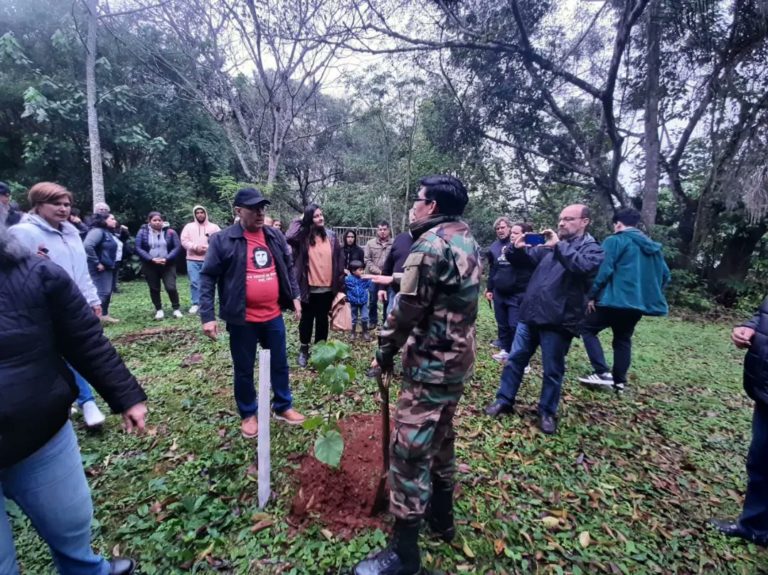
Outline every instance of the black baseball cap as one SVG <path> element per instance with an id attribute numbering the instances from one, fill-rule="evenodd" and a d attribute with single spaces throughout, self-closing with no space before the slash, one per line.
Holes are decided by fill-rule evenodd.
<path id="1" fill-rule="evenodd" d="M 272 203 L 263 196 L 262 192 L 255 188 L 242 188 L 236 194 L 234 200 L 234 206 L 250 208 L 265 205 L 269 205 Z"/>
<path id="2" fill-rule="evenodd" d="M 0 195 L 10 195 L 11 193 L 9 186 L 4 182 L 0 181 Z"/>

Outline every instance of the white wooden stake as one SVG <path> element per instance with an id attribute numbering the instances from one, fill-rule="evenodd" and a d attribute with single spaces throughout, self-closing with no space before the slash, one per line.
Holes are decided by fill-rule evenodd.
<path id="1" fill-rule="evenodd" d="M 265 349 L 260 349 L 259 354 L 258 412 L 257 462 L 258 466 L 258 503 L 260 510 L 265 507 L 269 499 L 271 490 L 270 481 L 271 466 L 270 451 L 270 428 L 271 400 L 270 351 Z"/>

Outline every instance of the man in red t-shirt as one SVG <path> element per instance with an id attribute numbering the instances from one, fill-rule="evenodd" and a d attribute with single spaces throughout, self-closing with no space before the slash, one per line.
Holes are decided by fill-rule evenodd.
<path id="1" fill-rule="evenodd" d="M 291 424 L 302 424 L 305 417 L 292 408 L 286 345 L 286 334 L 281 309 L 293 309 L 299 318 L 301 311 L 299 289 L 292 271 L 292 260 L 282 233 L 264 224 L 266 207 L 270 202 L 256 188 L 245 188 L 237 192 L 234 203 L 239 222 L 211 237 L 201 275 L 200 313 L 204 334 L 215 340 L 218 334 L 213 304 L 216 286 L 219 288 L 220 316 L 226 323 L 230 338 L 230 348 L 233 361 L 235 399 L 242 419 L 241 432 L 246 439 L 256 437 L 258 431 L 256 393 L 254 383 L 254 371 L 257 344 L 271 351 L 270 373 L 273 392 L 272 407 L 277 418 Z"/>

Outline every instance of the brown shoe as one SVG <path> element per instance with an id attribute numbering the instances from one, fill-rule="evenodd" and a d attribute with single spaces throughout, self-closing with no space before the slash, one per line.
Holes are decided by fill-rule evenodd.
<path id="1" fill-rule="evenodd" d="M 283 421 L 291 425 L 300 425 L 305 421 L 306 417 L 292 408 L 290 408 L 281 413 L 276 413 L 275 416 L 276 419 Z"/>
<path id="2" fill-rule="evenodd" d="M 252 439 L 257 437 L 258 433 L 258 425 L 257 416 L 253 415 L 242 420 L 241 425 L 241 434 L 244 438 L 248 439 Z"/>

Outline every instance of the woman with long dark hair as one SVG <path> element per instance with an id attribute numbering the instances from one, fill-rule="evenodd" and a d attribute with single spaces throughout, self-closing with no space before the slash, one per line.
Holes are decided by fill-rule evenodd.
<path id="1" fill-rule="evenodd" d="M 110 214 L 105 215 L 96 213 L 92 218 L 91 227 L 84 240 L 84 246 L 88 261 L 89 273 L 101 301 L 102 313 L 101 319 L 102 323 L 116 323 L 120 321 L 109 316 L 109 308 L 114 285 L 114 274 L 117 264 L 117 256 L 118 244 L 111 231 L 116 226 L 116 219 Z"/>
<path id="2" fill-rule="evenodd" d="M 326 228 L 322 210 L 317 204 L 310 204 L 305 210 L 302 218 L 292 222 L 286 235 L 286 239 L 293 248 L 294 262 L 294 269 L 299 286 L 302 305 L 302 312 L 299 324 L 300 348 L 298 359 L 299 366 L 306 367 L 309 357 L 309 349 L 313 328 L 315 333 L 315 342 L 324 341 L 328 336 L 328 314 L 335 296 L 344 287 L 344 253 L 333 231 Z"/>
<path id="3" fill-rule="evenodd" d="M 350 262 L 355 261 L 364 262 L 364 249 L 357 244 L 357 232 L 351 229 L 344 234 L 344 243 L 343 247 L 344 257 L 344 266 L 345 274 L 350 273 Z"/>
<path id="4" fill-rule="evenodd" d="M 176 285 L 176 259 L 180 253 L 182 247 L 177 233 L 169 227 L 164 229 L 164 221 L 160 212 L 153 211 L 148 214 L 147 223 L 139 231 L 136 237 L 135 246 L 136 253 L 142 261 L 142 272 L 147 282 L 152 302 L 156 308 L 155 320 L 162 320 L 164 316 L 160 289 L 161 279 L 171 302 L 174 317 L 183 318 L 180 308 L 179 297 Z"/>

